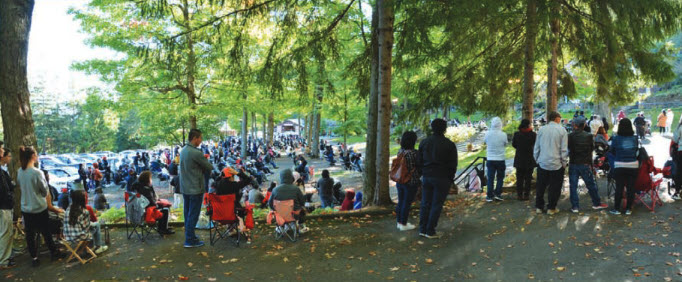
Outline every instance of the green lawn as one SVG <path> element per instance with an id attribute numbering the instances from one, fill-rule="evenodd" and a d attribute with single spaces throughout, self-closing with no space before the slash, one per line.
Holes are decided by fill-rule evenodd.
<path id="1" fill-rule="evenodd" d="M 478 152 L 474 152 L 460 153 L 458 156 L 458 170 L 466 168 L 466 167 L 478 157 L 486 157 L 486 152 L 485 148 L 481 148 Z M 505 159 L 512 159 L 515 154 L 515 149 L 511 146 L 507 146 L 505 150 Z"/>
<path id="2" fill-rule="evenodd" d="M 347 143 L 349 146 L 353 144 L 358 143 L 366 142 L 366 140 L 365 136 L 348 136 L 347 141 Z M 334 142 L 343 142 L 343 136 L 339 136 L 341 137 L 336 137 L 331 140 Z"/>

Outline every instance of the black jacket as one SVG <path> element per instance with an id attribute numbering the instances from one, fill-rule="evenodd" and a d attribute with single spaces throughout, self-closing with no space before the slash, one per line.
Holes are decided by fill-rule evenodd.
<path id="1" fill-rule="evenodd" d="M 536 140 L 537 135 L 534 131 L 524 132 L 518 131 L 514 133 L 512 140 L 512 145 L 516 150 L 514 161 L 514 167 L 519 168 L 532 168 L 537 166 L 533 155 L 533 151 Z"/>
<path id="2" fill-rule="evenodd" d="M 575 131 L 568 135 L 569 164 L 583 164 L 588 165 L 592 163 L 592 155 L 594 148 L 593 135 L 584 131 Z"/>
<path id="3" fill-rule="evenodd" d="M 156 206 L 157 197 L 153 188 L 145 185 L 143 185 L 137 181 L 135 181 L 132 185 L 133 192 L 134 191 L 138 193 L 139 193 L 146 198 L 149 202 L 148 207 L 152 206 Z"/>
<path id="4" fill-rule="evenodd" d="M 418 153 L 418 162 L 421 166 L 422 173 L 424 177 L 433 177 L 453 179 L 456 173 L 458 161 L 458 157 L 456 145 L 453 142 L 442 135 L 431 135 L 422 141 L 419 146 Z"/>
<path id="5" fill-rule="evenodd" d="M 12 210 L 14 207 L 14 186 L 10 177 L 9 174 L 2 169 L 0 169 L 0 210 Z"/>
<path id="6" fill-rule="evenodd" d="M 226 177 L 219 180 L 215 186 L 216 194 L 219 195 L 224 195 L 235 194 L 235 208 L 241 208 L 240 200 L 241 200 L 243 196 L 242 189 L 251 183 L 251 178 L 244 173 L 240 171 L 238 175 L 240 180 L 241 181 L 237 182 L 229 181 Z"/>

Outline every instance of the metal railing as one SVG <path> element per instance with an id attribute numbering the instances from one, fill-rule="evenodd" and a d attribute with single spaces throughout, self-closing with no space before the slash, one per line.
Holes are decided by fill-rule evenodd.
<path id="1" fill-rule="evenodd" d="M 457 175 L 456 176 L 454 180 L 454 184 L 458 186 L 466 179 L 473 169 L 474 170 L 480 164 L 482 165 L 482 169 L 483 169 L 485 174 L 485 165 L 487 161 L 487 157 L 478 157 L 473 161 L 463 170 Z"/>

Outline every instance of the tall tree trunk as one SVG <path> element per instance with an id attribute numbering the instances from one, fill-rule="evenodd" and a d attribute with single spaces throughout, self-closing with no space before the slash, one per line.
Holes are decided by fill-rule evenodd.
<path id="1" fill-rule="evenodd" d="M 36 146 L 37 142 L 32 114 L 27 78 L 27 54 L 34 4 L 34 0 L 1 0 L 0 5 L 0 99 L 5 147 L 10 149 L 15 155 L 12 162 L 8 164 L 10 174 L 15 180 L 17 170 L 19 166 L 19 146 Z M 15 188 L 15 214 L 20 216 L 20 187 Z"/>
<path id="2" fill-rule="evenodd" d="M 364 168 L 363 191 L 364 195 L 363 200 L 363 206 L 372 205 L 374 202 L 376 182 L 377 177 L 376 174 L 377 130 L 378 94 L 378 68 L 379 64 L 378 53 L 378 16 L 377 3 L 373 8 L 371 27 L 371 39 L 370 46 L 371 50 L 370 54 L 371 58 L 370 67 L 370 92 L 368 96 L 367 106 L 368 110 L 366 138 L 366 146 L 364 164 Z"/>
<path id="3" fill-rule="evenodd" d="M 274 136 L 274 112 L 271 111 L 268 115 L 268 146 L 271 147 L 273 146 Z"/>
<path id="4" fill-rule="evenodd" d="M 185 92 L 188 97 L 188 101 L 191 109 L 190 117 L 189 117 L 191 129 L 197 129 L 197 119 L 196 114 L 197 98 L 195 86 L 196 62 L 196 56 L 193 48 L 194 44 L 193 32 L 191 32 L 192 28 L 190 24 L 190 11 L 187 0 L 183 0 L 182 8 L 183 16 L 183 27 L 187 33 L 185 34 L 185 38 L 188 51 L 186 66 L 187 73 L 186 82 L 187 86 Z"/>
<path id="5" fill-rule="evenodd" d="M 610 129 L 613 130 L 613 125 L 611 117 L 611 102 L 608 94 L 608 90 L 606 82 L 603 78 L 598 78 L 597 81 L 596 98 L 596 102 L 594 112 L 600 116 L 606 118 L 608 124 Z"/>
<path id="6" fill-rule="evenodd" d="M 389 147 L 391 142 L 390 138 L 391 116 L 391 96 L 392 50 L 394 39 L 393 35 L 394 13 L 394 0 L 377 0 L 379 8 L 379 32 L 378 36 L 379 66 L 378 83 L 379 81 L 378 96 L 378 115 L 377 130 L 378 128 L 376 169 L 377 174 L 375 200 L 375 204 L 381 206 L 393 204 L 389 192 L 389 164 L 390 152 Z"/>
<path id="7" fill-rule="evenodd" d="M 552 35 L 551 36 L 551 58 L 549 62 L 547 97 L 547 120 L 549 120 L 549 113 L 553 111 L 558 111 L 558 105 L 557 82 L 558 78 L 557 74 L 558 62 L 558 43 L 560 27 L 559 16 L 559 3 L 551 1 L 551 16 L 550 23 Z"/>
<path id="8" fill-rule="evenodd" d="M 248 112 L 246 106 L 243 106 L 242 124 L 241 133 L 241 157 L 242 161 L 246 161 L 247 156 L 248 136 Z"/>
<path id="9" fill-rule="evenodd" d="M 312 139 L 313 137 L 312 143 L 313 145 L 311 151 L 313 158 L 319 158 L 319 145 L 320 147 L 319 139 L 320 141 L 321 116 L 320 112 L 322 100 L 323 92 L 323 88 L 322 84 L 317 84 L 315 90 L 315 95 L 313 105 L 314 105 L 313 114 L 313 126 Z"/>
<path id="10" fill-rule="evenodd" d="M 251 126 L 252 130 L 252 134 L 254 141 L 254 142 L 258 139 L 257 132 L 257 117 L 255 112 L 251 112 L 252 118 Z"/>
<path id="11" fill-rule="evenodd" d="M 270 141 L 266 138 L 269 136 L 267 130 L 266 125 L 267 121 L 267 117 L 265 113 L 261 115 L 263 116 L 262 123 L 262 137 L 265 145 L 268 146 L 269 142 Z"/>
<path id="12" fill-rule="evenodd" d="M 525 119 L 533 120 L 534 112 L 533 106 L 534 98 L 534 75 L 535 53 L 537 26 L 537 13 L 536 0 L 527 0 L 526 21 L 525 48 L 524 69 L 522 117 Z"/>
<path id="13" fill-rule="evenodd" d="M 311 151 L 312 143 L 312 123 L 313 119 L 312 118 L 313 114 L 308 114 L 306 117 L 305 132 L 306 130 L 306 147 L 305 154 L 308 155 L 312 154 L 312 149 Z"/>
<path id="14" fill-rule="evenodd" d="M 347 148 L 348 144 L 347 143 L 348 132 L 347 128 L 348 116 L 348 100 L 347 93 L 348 92 L 344 91 L 344 102 L 343 125 L 343 140 L 344 148 Z"/>

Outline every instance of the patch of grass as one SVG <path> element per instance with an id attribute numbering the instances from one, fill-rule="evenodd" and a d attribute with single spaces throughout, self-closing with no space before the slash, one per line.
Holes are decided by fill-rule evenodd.
<path id="1" fill-rule="evenodd" d="M 123 207 L 118 208 L 112 207 L 99 215 L 99 218 L 106 223 L 117 223 L 124 222 L 125 220 L 125 208 Z"/>
<path id="2" fill-rule="evenodd" d="M 472 162 L 478 157 L 486 157 L 486 149 L 484 145 L 480 150 L 476 152 L 472 152 L 460 153 L 458 156 L 458 170 L 466 168 Z M 505 148 L 505 159 L 512 159 L 515 154 L 515 149 L 510 145 Z"/>
<path id="3" fill-rule="evenodd" d="M 356 136 L 348 136 L 347 141 L 347 145 L 349 145 L 349 146 L 356 143 L 361 143 L 366 142 L 366 140 L 365 136 L 361 136 L 360 135 Z M 336 137 L 332 139 L 332 142 L 336 143 L 337 142 L 343 142 L 343 136 L 339 136 L 341 137 Z"/>

